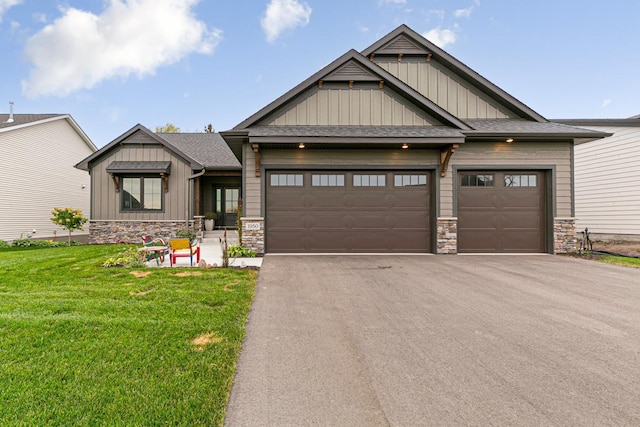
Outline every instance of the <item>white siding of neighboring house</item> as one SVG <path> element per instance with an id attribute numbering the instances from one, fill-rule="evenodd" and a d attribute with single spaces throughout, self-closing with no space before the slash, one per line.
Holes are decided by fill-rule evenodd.
<path id="1" fill-rule="evenodd" d="M 73 166 L 94 151 L 65 118 L 52 121 L 0 132 L 0 229 L 0 240 L 11 241 L 18 238 L 23 234 L 36 229 L 35 238 L 52 237 L 55 231 L 62 238 L 67 236 L 68 232 L 54 225 L 51 221 L 51 212 L 54 207 L 70 207 L 82 210 L 85 216 L 89 217 L 90 205 L 90 175 L 86 172 L 77 169 Z M 88 234 L 88 229 L 84 230 L 73 235 Z"/>
<path id="2" fill-rule="evenodd" d="M 587 226 L 592 233 L 631 235 L 640 235 L 640 127 L 595 127 L 579 126 L 585 128 L 611 133 L 615 135 L 603 139 L 575 146 L 575 194 L 577 230 L 581 231 Z"/>

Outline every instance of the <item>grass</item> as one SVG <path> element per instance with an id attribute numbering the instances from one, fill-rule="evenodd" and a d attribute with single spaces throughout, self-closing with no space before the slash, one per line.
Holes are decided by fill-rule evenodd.
<path id="1" fill-rule="evenodd" d="M 636 268 L 640 268 L 640 259 L 636 258 L 624 257 L 607 255 L 603 255 L 596 260 L 606 263 L 624 266 Z"/>
<path id="2" fill-rule="evenodd" d="M 222 425 L 225 410 L 245 329 L 245 323 L 255 289 L 256 271 L 145 268 L 137 270 L 99 267 L 105 258 L 122 250 L 117 246 L 80 246 L 68 248 L 0 250 L 0 425 L 146 425 Z"/>

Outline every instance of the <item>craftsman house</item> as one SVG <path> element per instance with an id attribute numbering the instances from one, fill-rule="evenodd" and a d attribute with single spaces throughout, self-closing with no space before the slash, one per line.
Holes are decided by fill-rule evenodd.
<path id="1" fill-rule="evenodd" d="M 608 133 L 609 137 L 575 146 L 575 190 L 576 224 L 578 232 L 588 228 L 594 238 L 640 240 L 640 186 L 633 184 L 640 171 L 640 115 L 622 119 L 576 119 L 554 120 L 557 122 Z"/>
<path id="2" fill-rule="evenodd" d="M 57 226 L 50 220 L 53 207 L 69 207 L 82 210 L 88 216 L 90 207 L 89 176 L 73 167 L 76 162 L 94 152 L 96 148 L 90 139 L 71 116 L 67 114 L 14 114 L 11 110 L 10 114 L 0 114 L 0 168 L 2 172 L 0 183 L 0 240 L 11 241 L 23 237 L 29 237 L 41 239 L 53 239 L 60 235 L 66 236 L 68 232 Z M 89 230 L 73 232 L 73 239 L 86 240 Z"/>
<path id="3" fill-rule="evenodd" d="M 229 131 L 220 133 L 232 147 L 242 146 L 244 210 L 243 243 L 265 253 L 298 252 L 501 253 L 564 252 L 575 248 L 572 152 L 576 142 L 601 138 L 606 134 L 549 121 L 403 24 L 362 52 L 349 51 Z"/>
<path id="4" fill-rule="evenodd" d="M 223 214 L 223 227 L 236 225 L 225 216 L 242 196 L 242 243 L 262 253 L 474 253 L 559 253 L 575 249 L 575 207 L 573 197 L 573 152 L 575 143 L 602 138 L 608 134 L 551 122 L 409 28 L 402 25 L 360 53 L 352 49 L 232 129 L 218 134 L 155 134 L 138 125 L 77 165 L 91 172 L 92 200 L 91 231 L 94 242 L 116 241 L 141 233 L 166 235 L 201 213 L 212 210 Z"/>
<path id="5" fill-rule="evenodd" d="M 137 125 L 75 166 L 91 173 L 91 192 L 90 243 L 137 242 L 144 234 L 168 239 L 187 224 L 193 225 L 193 218 L 210 211 L 218 211 L 217 223 L 223 227 L 236 227 L 242 170 L 239 160 L 222 138 L 216 133 L 154 133 L 141 125 Z"/>

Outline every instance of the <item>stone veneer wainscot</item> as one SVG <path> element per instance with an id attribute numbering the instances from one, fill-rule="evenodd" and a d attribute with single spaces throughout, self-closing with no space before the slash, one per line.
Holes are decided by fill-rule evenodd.
<path id="1" fill-rule="evenodd" d="M 457 218 L 452 217 L 450 218 L 438 218 L 437 223 L 437 254 L 457 254 Z"/>
<path id="2" fill-rule="evenodd" d="M 554 218 L 554 253 L 558 254 L 575 252 L 577 243 L 575 226 L 576 218 Z"/>
<path id="3" fill-rule="evenodd" d="M 265 251 L 264 242 L 264 218 L 260 217 L 241 217 L 242 229 L 242 238 L 241 245 L 246 248 L 255 251 L 258 255 L 263 255 Z"/>
<path id="4" fill-rule="evenodd" d="M 143 236 L 150 236 L 155 239 L 160 237 L 167 242 L 171 237 L 175 236 L 177 231 L 185 228 L 185 221 L 95 221 L 91 220 L 89 224 L 89 244 L 96 244 L 125 243 L 140 243 Z M 194 227 L 194 221 L 189 221 L 189 228 Z M 200 225 L 203 222 L 199 221 Z"/>

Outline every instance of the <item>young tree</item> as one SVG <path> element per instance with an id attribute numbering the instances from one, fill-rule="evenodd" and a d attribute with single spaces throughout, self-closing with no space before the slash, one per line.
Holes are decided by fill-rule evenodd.
<path id="1" fill-rule="evenodd" d="M 84 225 L 88 220 L 88 218 L 84 217 L 80 209 L 53 207 L 52 216 L 51 221 L 69 232 L 68 241 L 70 247 L 71 245 L 71 233 L 76 230 L 82 230 Z"/>
<path id="2" fill-rule="evenodd" d="M 170 123 L 168 123 L 164 126 L 157 126 L 155 129 L 155 133 L 178 133 L 182 130 L 174 125 Z"/>

